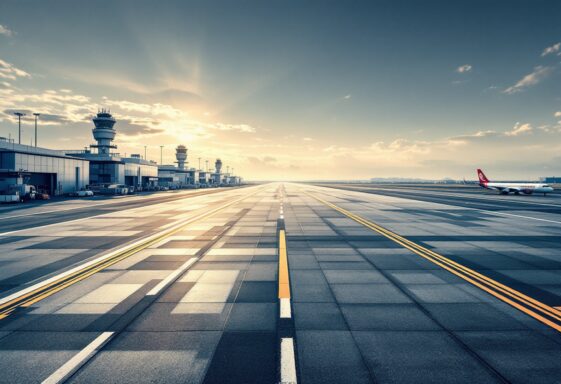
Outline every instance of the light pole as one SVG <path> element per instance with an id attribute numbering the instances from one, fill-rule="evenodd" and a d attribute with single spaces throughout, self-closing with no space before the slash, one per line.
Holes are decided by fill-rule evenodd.
<path id="1" fill-rule="evenodd" d="M 147 160 L 147 147 L 145 144 L 144 149 L 144 160 Z"/>
<path id="2" fill-rule="evenodd" d="M 201 170 L 201 157 L 198 157 L 198 170 Z"/>
<path id="3" fill-rule="evenodd" d="M 18 139 L 18 144 L 21 144 L 21 117 L 25 116 L 25 113 L 18 112 L 14 112 L 14 115 L 18 116 L 18 130 L 19 134 Z"/>
<path id="4" fill-rule="evenodd" d="M 160 165 L 163 165 L 163 147 L 165 146 L 161 145 L 160 146 L 161 152 Z"/>
<path id="5" fill-rule="evenodd" d="M 40 115 L 40 113 L 33 113 L 33 114 L 35 117 L 35 147 L 37 147 L 37 128 L 38 118 Z"/>
<path id="6" fill-rule="evenodd" d="M 204 171 L 208 172 L 208 160 L 205 160 L 206 166 L 206 170 Z"/>

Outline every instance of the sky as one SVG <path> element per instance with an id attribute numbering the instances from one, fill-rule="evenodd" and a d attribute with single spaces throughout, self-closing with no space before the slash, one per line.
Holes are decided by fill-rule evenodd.
<path id="1" fill-rule="evenodd" d="M 0 4 L 0 136 L 18 135 L 14 111 L 25 111 L 22 143 L 29 144 L 33 138 L 33 112 L 42 113 L 39 122 L 39 146 L 57 149 L 80 149 L 93 143 L 91 118 L 99 108 L 109 108 L 117 120 L 116 152 L 129 155 L 147 150 L 148 158 L 159 161 L 162 144 L 164 163 L 174 162 L 174 148 L 181 143 L 188 147 L 191 167 L 220 157 L 225 165 L 250 180 L 280 180 L 361 179 L 393 177 L 476 179 L 475 168 L 483 168 L 491 179 L 534 179 L 548 175 L 561 175 L 561 2 L 556 0 L 388 1 L 303 1 L 289 0 L 255 1 L 115 1 L 3 0 Z"/>

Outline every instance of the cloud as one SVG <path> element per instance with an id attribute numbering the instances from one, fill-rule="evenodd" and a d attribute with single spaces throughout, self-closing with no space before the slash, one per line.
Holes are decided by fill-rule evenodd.
<path id="1" fill-rule="evenodd" d="M 473 133 L 455 136 L 451 137 L 447 139 L 450 143 L 461 144 L 465 144 L 472 141 L 478 140 L 482 140 L 486 138 L 495 137 L 499 135 L 496 131 L 490 130 L 481 130 Z"/>
<path id="2" fill-rule="evenodd" d="M 374 151 L 377 151 L 385 153 L 396 153 L 398 152 L 402 154 L 408 153 L 415 154 L 427 154 L 430 150 L 428 142 L 424 141 L 412 141 L 402 138 L 400 138 L 388 143 L 382 141 L 371 144 L 370 149 Z"/>
<path id="3" fill-rule="evenodd" d="M 561 117 L 561 111 L 558 111 L 554 113 L 554 116 L 557 117 Z"/>
<path id="4" fill-rule="evenodd" d="M 253 169 L 267 173 L 273 171 L 289 172 L 296 171 L 300 169 L 300 167 L 292 163 L 290 160 L 282 161 L 280 159 L 270 156 L 248 156 L 246 160 Z"/>
<path id="5" fill-rule="evenodd" d="M 555 44 L 544 49 L 544 50 L 541 55 L 542 57 L 547 56 L 547 55 L 556 53 L 559 55 L 558 51 L 559 52 L 561 48 L 561 42 L 559 42 Z"/>
<path id="6" fill-rule="evenodd" d="M 352 98 L 352 95 L 350 94 L 348 94 L 343 97 L 344 100 L 348 100 Z"/>
<path id="7" fill-rule="evenodd" d="M 456 70 L 456 72 L 461 73 L 466 73 L 471 71 L 472 70 L 472 66 L 468 64 L 463 64 L 465 65 L 459 66 Z"/>
<path id="8" fill-rule="evenodd" d="M 512 94 L 517 93 L 522 91 L 526 88 L 537 84 L 547 77 L 553 70 L 553 67 L 541 66 L 536 66 L 533 71 L 525 76 L 514 85 L 509 87 L 502 91 L 503 93 L 508 94 Z"/>
<path id="9" fill-rule="evenodd" d="M 71 122 L 66 116 L 55 114 L 44 113 L 39 115 L 39 120 L 42 125 L 58 125 Z M 6 115 L 12 117 L 15 112 L 20 112 L 25 114 L 27 116 L 23 118 L 29 121 L 34 121 L 35 117 L 33 115 L 34 111 L 27 109 L 6 109 L 2 112 Z"/>
<path id="10" fill-rule="evenodd" d="M 30 78 L 31 76 L 30 74 L 16 67 L 12 64 L 0 59 L 0 79 L 13 80 L 17 80 L 17 78 Z"/>
<path id="11" fill-rule="evenodd" d="M 211 124 L 207 126 L 217 129 L 221 131 L 237 131 L 243 133 L 255 133 L 257 130 L 253 127 L 249 125 L 245 124 L 232 124 L 218 123 L 214 123 L 216 124 Z"/>
<path id="12" fill-rule="evenodd" d="M 150 103 L 138 103 L 126 100 L 113 100 L 106 97 L 103 100 L 104 106 L 115 108 L 138 117 L 140 116 L 165 123 L 168 128 L 165 132 L 171 134 L 175 131 L 187 129 L 197 133 L 199 136 L 203 136 L 210 131 L 233 131 L 243 133 L 252 133 L 257 132 L 255 128 L 247 124 L 237 124 L 217 122 L 207 122 L 199 121 L 193 118 L 185 111 L 168 104 L 158 103 L 148 104 Z"/>
<path id="13" fill-rule="evenodd" d="M 519 135 L 532 133 L 533 129 L 533 127 L 528 123 L 522 124 L 518 122 L 517 122 L 511 130 L 504 133 L 507 136 L 519 136 Z"/>
<path id="14" fill-rule="evenodd" d="M 0 24 L 0 35 L 4 35 L 5 36 L 10 37 L 14 35 L 13 31 L 12 31 L 7 27 L 3 25 Z"/>
<path id="15" fill-rule="evenodd" d="M 151 135 L 163 133 L 164 129 L 157 126 L 160 124 L 156 121 L 149 121 L 134 119 L 119 119 L 115 127 L 119 134 L 123 134 L 129 136 Z"/>

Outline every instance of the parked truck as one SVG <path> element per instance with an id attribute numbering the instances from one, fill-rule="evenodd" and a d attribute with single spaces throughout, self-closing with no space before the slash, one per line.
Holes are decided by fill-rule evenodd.
<path id="1" fill-rule="evenodd" d="M 35 186 L 27 184 L 14 184 L 9 187 L 6 191 L 0 192 L 0 203 L 11 202 L 21 202 L 33 199 L 35 199 L 37 192 Z"/>

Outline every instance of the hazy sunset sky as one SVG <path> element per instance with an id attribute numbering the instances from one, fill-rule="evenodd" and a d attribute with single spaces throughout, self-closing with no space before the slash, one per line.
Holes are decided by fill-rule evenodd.
<path id="1" fill-rule="evenodd" d="M 529 179 L 547 175 L 561 176 L 561 1 L 223 1 L 0 1 L 0 137 L 18 134 L 12 111 L 41 112 L 39 145 L 57 149 L 78 149 L 93 143 L 91 118 L 98 108 L 110 108 L 118 121 L 116 143 L 121 154 L 142 153 L 147 144 L 150 159 L 159 160 L 159 145 L 165 145 L 164 163 L 174 162 L 174 147 L 180 143 L 188 146 L 190 165 L 197 165 L 197 158 L 214 160 L 217 156 L 248 179 L 353 179 L 377 177 L 475 178 L 474 168 L 483 167 L 492 178 Z M 32 119 L 27 117 L 22 142 L 29 143 L 32 137 Z"/>

